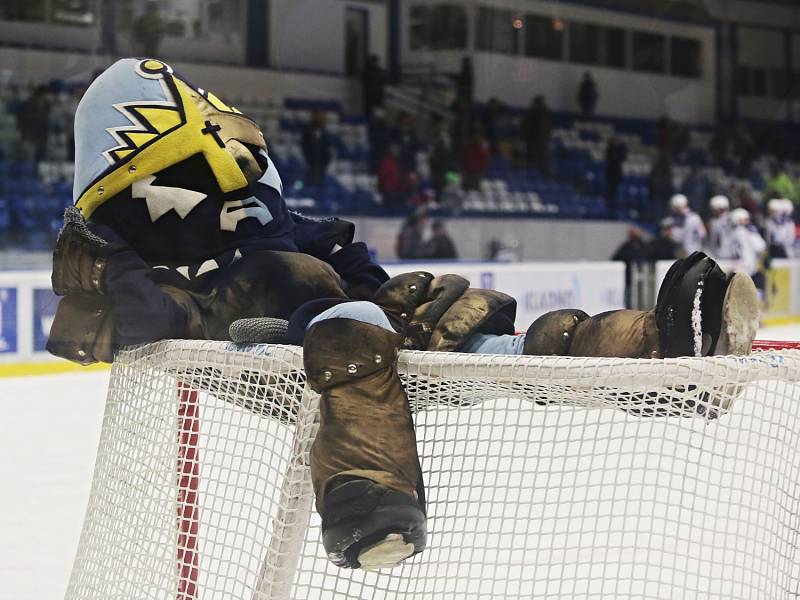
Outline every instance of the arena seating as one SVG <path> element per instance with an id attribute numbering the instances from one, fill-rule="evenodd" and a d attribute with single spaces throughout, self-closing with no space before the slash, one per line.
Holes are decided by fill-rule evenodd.
<path id="1" fill-rule="evenodd" d="M 629 119 L 581 119 L 564 114 L 555 116 L 551 145 L 552 176 L 515 166 L 509 158 L 494 157 L 478 190 L 465 193 L 457 210 L 464 215 L 523 215 L 545 217 L 612 219 L 635 219 L 643 210 L 649 198 L 647 179 L 656 152 L 654 122 Z M 287 99 L 280 105 L 257 98 L 233 98 L 231 102 L 257 121 L 265 131 L 270 153 L 282 177 L 287 205 L 308 214 L 385 215 L 405 212 L 382 207 L 376 176 L 369 172 L 369 136 L 364 117 L 345 115 L 338 102 L 303 99 Z M 72 165 L 63 161 L 34 163 L 30 161 L 0 158 L 0 238 L 35 249 L 49 247 L 60 224 L 63 208 L 71 202 Z M 707 129 L 691 129 L 689 147 L 673 167 L 674 184 L 677 190 L 690 170 L 689 163 L 701 166 L 703 172 L 721 189 L 743 189 L 752 194 L 762 188 L 769 161 L 763 157 L 754 164 L 755 177 L 748 181 L 731 176 L 732 165 L 713 165 L 707 149 L 712 133 Z M 336 153 L 321 187 L 309 187 L 304 184 L 305 166 L 300 145 L 301 132 L 313 111 L 323 111 Z M 610 135 L 617 135 L 627 146 L 628 154 L 616 212 L 610 215 L 603 196 L 605 188 L 605 146 Z M 427 153 L 421 150 L 416 157 L 422 197 L 432 198 Z M 522 111 L 512 112 L 500 137 L 516 138 Z M 5 126 L 2 137 L 14 136 Z"/>

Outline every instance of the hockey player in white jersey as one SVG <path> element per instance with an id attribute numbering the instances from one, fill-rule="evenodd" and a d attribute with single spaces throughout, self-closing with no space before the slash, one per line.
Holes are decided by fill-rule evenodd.
<path id="1" fill-rule="evenodd" d="M 717 259 L 734 259 L 734 226 L 729 209 L 730 205 L 728 198 L 723 195 L 716 195 L 711 198 L 709 203 L 711 214 L 708 227 L 708 236 L 706 240 L 708 253 Z"/>
<path id="2" fill-rule="evenodd" d="M 759 291 L 763 292 L 765 281 L 762 267 L 767 251 L 767 245 L 763 238 L 751 221 L 750 213 L 745 208 L 737 208 L 730 213 L 734 226 L 733 240 L 734 256 L 734 267 L 736 271 L 742 272 L 750 275 Z"/>
<path id="3" fill-rule="evenodd" d="M 765 224 L 770 258 L 790 258 L 794 256 L 794 245 L 796 237 L 795 223 L 792 217 L 794 206 L 790 199 L 771 199 L 767 205 L 768 214 Z"/>
<path id="4" fill-rule="evenodd" d="M 699 215 L 689 208 L 688 199 L 684 194 L 675 194 L 670 201 L 670 206 L 674 223 L 672 231 L 674 239 L 678 246 L 678 256 L 687 256 L 694 252 L 702 249 L 706 234 L 706 229 Z"/>

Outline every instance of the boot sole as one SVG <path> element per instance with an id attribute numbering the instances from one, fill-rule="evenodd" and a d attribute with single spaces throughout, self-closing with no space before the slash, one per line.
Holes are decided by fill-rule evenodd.
<path id="1" fill-rule="evenodd" d="M 348 568 L 380 569 L 395 566 L 413 554 L 419 553 L 425 548 L 427 537 L 426 517 L 419 507 L 411 504 L 404 505 L 391 504 L 383 506 L 378 506 L 366 515 L 343 522 L 336 526 L 323 530 L 322 539 L 329 560 L 338 566 Z"/>
<path id="2" fill-rule="evenodd" d="M 725 294 L 722 311 L 722 326 L 714 355 L 746 355 L 750 354 L 760 319 L 760 303 L 757 290 L 751 278 L 743 273 L 735 273 L 732 277 Z M 729 411 L 746 386 L 733 384 L 711 390 L 706 397 L 709 407 L 708 416 L 716 418 Z"/>
<path id="3" fill-rule="evenodd" d="M 744 355 L 749 354 L 759 325 L 760 317 L 760 304 L 757 290 L 751 278 L 743 273 L 735 273 L 732 277 L 725 294 L 722 310 L 722 325 L 719 338 L 714 353 L 716 355 Z"/>
<path id="4" fill-rule="evenodd" d="M 386 568 L 391 568 L 397 566 L 416 552 L 414 543 L 406 542 L 403 535 L 399 533 L 390 533 L 381 541 L 362 550 L 358 555 L 358 560 L 363 570 L 376 570 Z"/>

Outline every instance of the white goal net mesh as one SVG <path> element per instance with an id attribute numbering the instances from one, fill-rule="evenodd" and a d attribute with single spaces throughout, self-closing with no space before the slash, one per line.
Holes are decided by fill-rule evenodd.
<path id="1" fill-rule="evenodd" d="M 418 352 L 401 352 L 399 368 L 412 403 L 428 499 L 428 549 L 394 569 L 375 572 L 343 570 L 328 563 L 323 552 L 308 471 L 308 452 L 316 430 L 317 396 L 305 389 L 301 348 L 286 346 L 237 346 L 219 342 L 166 341 L 123 352 L 114 364 L 90 501 L 67 599 L 205 599 L 341 598 L 476 599 L 497 598 L 648 598 L 791 599 L 800 594 L 800 351 L 760 352 L 751 356 L 652 360 L 498 356 Z"/>

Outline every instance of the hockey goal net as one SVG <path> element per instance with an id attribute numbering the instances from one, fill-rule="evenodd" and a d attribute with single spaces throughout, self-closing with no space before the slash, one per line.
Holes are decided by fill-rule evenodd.
<path id="1" fill-rule="evenodd" d="M 67 599 L 163 599 L 410 598 L 419 599 L 576 598 L 798 598 L 800 586 L 800 350 L 760 351 L 751 356 L 649 360 L 489 356 L 419 352 L 400 353 L 400 368 L 413 408 L 428 499 L 428 549 L 395 569 L 375 572 L 341 570 L 328 563 L 321 545 L 308 468 L 308 452 L 316 430 L 317 396 L 305 388 L 300 347 L 166 341 L 123 352 L 114 364 L 89 505 Z"/>

